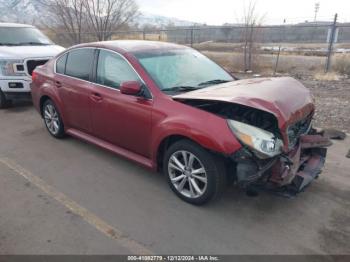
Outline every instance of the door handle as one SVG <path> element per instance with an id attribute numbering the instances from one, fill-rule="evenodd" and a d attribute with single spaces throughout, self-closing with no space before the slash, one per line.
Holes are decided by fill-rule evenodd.
<path id="1" fill-rule="evenodd" d="M 58 88 L 62 87 L 62 86 L 61 82 L 57 81 L 55 81 L 55 86 Z"/>
<path id="2" fill-rule="evenodd" d="M 90 96 L 93 101 L 98 102 L 102 101 L 102 97 L 101 94 L 97 93 L 92 93 L 91 96 Z"/>

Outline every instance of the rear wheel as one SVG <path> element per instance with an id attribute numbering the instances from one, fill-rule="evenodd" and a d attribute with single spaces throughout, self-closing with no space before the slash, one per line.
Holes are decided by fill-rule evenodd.
<path id="1" fill-rule="evenodd" d="M 164 159 L 163 171 L 167 178 L 169 185 L 176 195 L 185 201 L 192 204 L 199 205 L 205 204 L 214 198 L 220 196 L 224 189 L 226 184 L 226 174 L 223 161 L 198 145 L 188 140 L 181 140 L 171 145 L 165 154 Z"/>
<path id="2" fill-rule="evenodd" d="M 8 108 L 11 104 L 11 100 L 6 99 L 6 98 L 3 92 L 0 89 L 0 109 Z"/>
<path id="3" fill-rule="evenodd" d="M 50 134 L 56 138 L 62 138 L 64 135 L 64 128 L 62 120 L 59 112 L 55 104 L 50 100 L 46 100 L 43 105 L 43 110 L 42 108 L 44 122 L 46 127 Z"/>

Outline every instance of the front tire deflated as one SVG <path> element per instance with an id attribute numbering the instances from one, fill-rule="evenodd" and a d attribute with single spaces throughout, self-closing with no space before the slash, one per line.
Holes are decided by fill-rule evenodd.
<path id="1" fill-rule="evenodd" d="M 165 154 L 164 158 L 163 171 L 173 192 L 181 199 L 191 204 L 200 205 L 204 204 L 215 198 L 218 198 L 223 192 L 226 185 L 226 171 L 224 163 L 222 159 L 214 155 L 192 141 L 183 139 L 176 142 L 169 147 Z"/>

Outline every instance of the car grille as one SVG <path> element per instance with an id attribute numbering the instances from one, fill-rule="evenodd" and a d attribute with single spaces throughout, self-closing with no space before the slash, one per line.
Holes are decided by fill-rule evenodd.
<path id="1" fill-rule="evenodd" d="M 309 115 L 309 116 L 298 122 L 290 126 L 289 127 L 287 131 L 288 137 L 288 145 L 290 149 L 294 147 L 297 143 L 300 136 L 307 133 L 310 130 L 312 118 L 312 115 Z"/>
<path id="2" fill-rule="evenodd" d="M 32 75 L 33 72 L 36 67 L 44 64 L 49 60 L 28 60 L 27 63 L 27 70 L 29 75 Z"/>

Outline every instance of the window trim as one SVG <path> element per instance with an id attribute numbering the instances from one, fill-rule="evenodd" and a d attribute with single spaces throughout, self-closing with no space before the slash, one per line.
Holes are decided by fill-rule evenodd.
<path id="1" fill-rule="evenodd" d="M 67 56 L 65 67 L 65 70 L 63 75 L 68 77 L 84 81 L 91 82 L 92 78 L 92 71 L 94 67 L 96 52 L 96 48 L 91 47 L 88 47 L 84 48 L 80 48 L 72 49 L 68 52 L 66 52 Z M 67 63 L 71 52 L 73 52 L 77 50 L 81 50 L 83 49 L 92 49 L 93 54 L 92 55 L 92 65 L 90 71 L 88 75 L 88 80 L 83 79 L 78 77 L 67 75 L 66 71 L 67 69 Z M 56 71 L 57 59 L 55 62 L 55 73 L 57 73 Z M 61 57 L 64 55 L 60 56 Z"/>
<path id="2" fill-rule="evenodd" d="M 85 49 L 93 49 L 95 52 L 96 48 L 94 47 L 78 47 L 80 48 L 76 48 L 70 49 L 65 51 L 57 57 L 55 58 L 54 63 L 54 74 L 63 76 L 74 79 L 79 80 L 85 82 L 91 83 L 91 81 L 89 80 L 86 80 L 79 78 L 71 76 L 65 74 L 66 72 L 66 67 L 68 59 L 69 53 L 76 50 Z M 67 54 L 67 58 L 65 68 L 65 70 L 64 74 L 58 73 L 56 70 L 57 64 L 57 60 L 61 58 L 63 55 Z M 89 79 L 91 78 L 91 71 L 89 74 Z M 95 61 L 95 53 L 94 55 L 93 64 Z"/>
<path id="3" fill-rule="evenodd" d="M 65 55 L 66 57 L 64 65 L 64 75 L 66 71 L 66 67 L 69 54 L 70 53 L 66 52 L 64 54 L 57 58 L 54 65 L 54 69 L 55 73 L 56 73 L 57 67 L 57 63 L 59 62 L 58 60 L 62 59 Z M 57 74 L 61 74 L 59 73 L 57 73 Z"/>
<path id="4" fill-rule="evenodd" d="M 91 81 L 95 80 L 97 67 L 98 59 L 97 51 L 102 50 L 108 51 L 116 54 L 126 61 L 127 63 L 133 70 L 139 78 L 144 86 L 148 91 L 149 95 L 150 94 L 151 98 L 147 98 L 145 97 L 146 100 L 153 100 L 154 97 L 151 91 L 146 84 L 144 80 L 129 61 L 121 54 L 118 52 L 110 49 L 99 47 L 77 47 L 79 48 L 75 48 L 67 50 L 54 59 L 54 74 L 78 80 L 110 89 L 115 91 L 120 92 L 120 89 L 113 88 Z M 90 81 L 86 80 L 67 75 L 65 74 L 57 73 L 56 68 L 58 58 L 59 59 L 66 54 L 69 56 L 69 52 L 71 52 L 75 50 L 79 50 L 80 49 L 93 49 L 95 50 L 93 66 L 92 67 L 93 72 L 90 72 Z M 68 56 L 67 58 L 66 62 L 67 64 Z"/>
<path id="5" fill-rule="evenodd" d="M 122 60 L 128 62 L 123 56 L 118 53 L 113 52 L 107 49 L 101 48 L 97 48 L 97 50 L 95 56 L 96 61 L 95 61 L 92 74 L 92 79 L 93 83 L 103 87 L 107 87 L 114 90 L 120 90 L 120 88 L 114 88 L 103 84 L 97 83 L 97 77 L 98 71 L 97 73 L 98 68 L 98 64 L 101 51 L 110 52 L 108 53 L 116 54 Z M 131 67 L 133 72 L 134 71 L 137 77 L 142 83 L 142 84 L 146 86 L 143 80 L 130 63 L 126 63 Z"/>

